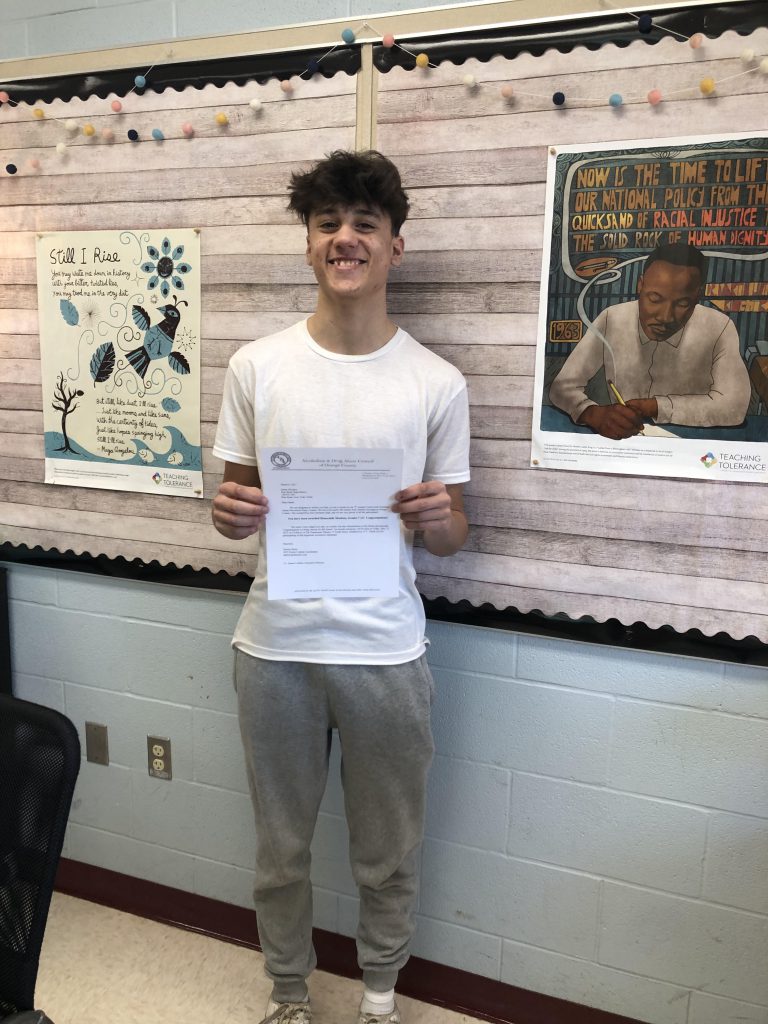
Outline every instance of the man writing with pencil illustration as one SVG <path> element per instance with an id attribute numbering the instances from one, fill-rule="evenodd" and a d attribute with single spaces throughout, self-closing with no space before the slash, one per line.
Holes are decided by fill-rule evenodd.
<path id="1" fill-rule="evenodd" d="M 550 401 L 569 415 L 573 421 L 615 441 L 641 433 L 645 420 L 700 427 L 737 425 L 743 421 L 749 404 L 751 389 L 747 369 L 741 356 L 737 331 L 729 317 L 718 310 L 701 305 L 706 277 L 706 256 L 693 246 L 680 242 L 657 247 L 647 258 L 638 285 L 638 299 L 605 308 L 573 350 L 550 387 Z M 587 395 L 587 384 L 602 370 L 613 398 L 611 404 L 598 404 Z"/>

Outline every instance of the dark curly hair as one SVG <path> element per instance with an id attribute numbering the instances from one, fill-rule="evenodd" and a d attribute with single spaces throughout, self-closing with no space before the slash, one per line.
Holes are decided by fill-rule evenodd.
<path id="1" fill-rule="evenodd" d="M 312 213 L 329 207 L 340 206 L 348 207 L 360 203 L 379 209 L 390 217 L 393 235 L 397 236 L 409 212 L 409 200 L 403 189 L 399 172 L 395 164 L 378 151 L 352 152 L 337 149 L 306 172 L 293 172 L 290 180 L 288 209 L 292 210 L 306 226 Z"/>

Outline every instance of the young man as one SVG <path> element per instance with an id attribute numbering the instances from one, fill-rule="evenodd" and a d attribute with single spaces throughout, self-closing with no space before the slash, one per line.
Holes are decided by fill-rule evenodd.
<path id="1" fill-rule="evenodd" d="M 466 385 L 459 371 L 421 346 L 387 317 L 386 287 L 390 268 L 400 265 L 405 245 L 399 231 L 409 209 L 396 166 L 380 154 L 336 151 L 309 171 L 292 175 L 289 206 L 307 226 L 306 258 L 318 282 L 316 313 L 287 330 L 244 346 L 230 361 L 214 451 L 225 463 L 224 480 L 213 503 L 213 522 L 222 535 L 239 540 L 261 530 L 258 569 L 234 636 L 238 706 L 257 831 L 255 903 L 266 969 L 274 984 L 265 1019 L 276 1024 L 311 1024 L 307 979 L 314 966 L 309 848 L 326 781 L 332 728 L 338 730 L 352 869 L 361 896 L 357 947 L 365 985 L 357 1024 L 400 1024 L 393 993 L 398 972 L 408 959 L 423 827 L 426 774 L 434 752 L 429 720 L 433 685 L 425 659 L 424 612 L 413 580 L 412 545 L 414 531 L 433 555 L 451 555 L 463 545 L 467 532 L 461 484 L 468 479 L 469 430 Z M 270 508 L 260 486 L 258 451 L 267 446 L 384 448 L 404 450 L 402 489 L 393 495 L 392 513 L 401 517 L 399 588 L 397 597 L 268 600 L 264 529 Z"/>

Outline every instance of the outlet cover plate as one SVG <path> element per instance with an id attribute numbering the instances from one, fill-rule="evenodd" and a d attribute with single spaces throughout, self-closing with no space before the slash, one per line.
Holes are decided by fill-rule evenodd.
<path id="1" fill-rule="evenodd" d="M 88 762 L 104 765 L 109 765 L 108 735 L 107 725 L 86 721 L 85 726 L 86 750 L 86 758 Z"/>
<path id="2" fill-rule="evenodd" d="M 148 775 L 157 778 L 167 780 L 172 780 L 171 739 L 164 737 L 147 736 Z"/>

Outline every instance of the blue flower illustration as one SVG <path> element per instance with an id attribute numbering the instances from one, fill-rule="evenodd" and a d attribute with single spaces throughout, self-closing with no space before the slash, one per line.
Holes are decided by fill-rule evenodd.
<path id="1" fill-rule="evenodd" d="M 154 245 L 147 245 L 147 253 L 152 258 L 141 265 L 141 271 L 151 275 L 146 286 L 151 290 L 157 287 L 159 282 L 161 295 L 166 298 L 170 292 L 169 277 L 175 290 L 184 290 L 184 284 L 181 275 L 189 273 L 193 267 L 185 261 L 179 262 L 184 254 L 184 245 L 178 245 L 171 251 L 171 242 L 167 237 L 163 239 L 160 253 Z"/>

